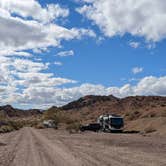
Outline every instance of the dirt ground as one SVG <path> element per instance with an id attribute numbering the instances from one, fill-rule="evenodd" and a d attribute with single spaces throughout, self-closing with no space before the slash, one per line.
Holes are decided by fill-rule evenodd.
<path id="1" fill-rule="evenodd" d="M 49 129 L 39 130 L 31 128 L 24 128 L 15 132 L 0 135 L 0 166 L 166 166 L 166 137 L 162 136 L 158 137 L 157 135 L 145 136 L 138 134 L 121 134 L 99 133 L 87 132 L 79 134 L 70 134 L 64 131 L 58 130 Z"/>

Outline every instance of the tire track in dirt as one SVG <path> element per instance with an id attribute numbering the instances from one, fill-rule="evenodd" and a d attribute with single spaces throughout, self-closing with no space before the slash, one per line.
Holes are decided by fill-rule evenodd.
<path id="1" fill-rule="evenodd" d="M 3 162 L 1 162 L 0 166 L 83 166 L 83 163 L 78 159 L 73 156 L 70 152 L 62 143 L 57 140 L 56 144 L 51 141 L 37 130 L 32 128 L 23 128 L 15 134 L 13 134 L 13 138 L 11 140 L 8 136 L 9 141 L 8 139 L 9 145 L 5 148 L 7 149 L 7 153 L 3 153 L 3 158 L 4 158 Z"/>
<path id="2" fill-rule="evenodd" d="M 33 129 L 31 129 L 32 134 L 35 140 L 37 140 L 38 144 L 37 148 L 40 153 L 40 156 L 42 156 L 43 163 L 44 163 L 49 166 L 82 166 L 84 165 L 81 160 L 80 160 L 74 156 L 72 154 L 70 150 L 66 148 L 67 147 L 58 140 L 54 140 L 53 142 L 46 137 L 38 131 Z"/>
<path id="3" fill-rule="evenodd" d="M 42 130 L 41 132 L 47 137 L 51 140 L 60 140 L 63 145 L 69 149 L 72 154 L 78 158 L 83 162 L 85 166 L 98 166 L 102 165 L 107 166 L 146 166 L 165 166 L 166 160 L 166 154 L 161 152 L 165 152 L 166 148 L 163 146 L 159 153 L 158 147 L 161 147 L 161 145 L 165 145 L 164 139 L 160 139 L 158 140 L 154 137 L 150 137 L 145 139 L 139 135 L 126 135 L 104 134 L 93 133 L 81 134 L 72 134 L 70 135 L 64 132 L 60 132 L 51 130 Z M 163 142 L 155 142 L 160 140 Z M 137 148 L 139 144 L 140 148 Z M 157 152 L 155 153 L 155 149 Z"/>
<path id="4" fill-rule="evenodd" d="M 12 163 L 15 157 L 18 145 L 19 145 L 21 140 L 22 140 L 22 134 L 24 134 L 20 131 L 17 131 L 10 133 L 6 136 L 8 137 L 3 138 L 3 136 L 1 139 L 4 143 L 5 144 L 3 148 L 0 149 L 0 165 L 4 166 L 8 166 L 12 165 Z"/>
<path id="5" fill-rule="evenodd" d="M 95 134 L 91 133 L 79 134 L 69 134 L 64 131 L 47 130 L 39 130 L 31 128 L 24 128 L 20 130 L 8 134 L 0 135 L 0 142 L 4 144 L 3 146 L 0 146 L 0 166 L 102 166 L 146 166 L 165 166 L 166 161 L 166 157 L 164 152 L 166 147 L 163 146 L 163 150 L 160 154 L 158 146 L 161 147 L 161 145 L 165 145 L 165 139 L 158 139 L 163 142 L 156 142 L 156 138 L 152 137 L 144 139 L 138 135 L 132 136 L 117 135 Z M 153 145 L 148 152 L 148 147 L 153 144 Z M 154 151 L 157 147 L 157 152 L 155 153 Z M 148 143 L 150 138 L 151 141 L 150 144 Z M 137 145 L 141 145 L 140 149 Z M 127 137 L 129 140 L 125 141 Z M 147 150 L 145 151 L 146 146 Z"/>

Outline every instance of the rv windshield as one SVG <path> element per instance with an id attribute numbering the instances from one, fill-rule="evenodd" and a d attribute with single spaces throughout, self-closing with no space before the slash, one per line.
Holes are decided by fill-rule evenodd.
<path id="1" fill-rule="evenodd" d="M 111 124 L 114 125 L 123 126 L 123 118 L 111 118 Z"/>

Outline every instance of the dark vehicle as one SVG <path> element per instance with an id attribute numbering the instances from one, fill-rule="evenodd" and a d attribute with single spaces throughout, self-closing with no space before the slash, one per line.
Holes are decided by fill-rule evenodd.
<path id="1" fill-rule="evenodd" d="M 96 132 L 100 130 L 101 127 L 99 123 L 89 123 L 91 124 L 84 125 L 80 127 L 80 131 L 84 131 L 87 130 Z"/>

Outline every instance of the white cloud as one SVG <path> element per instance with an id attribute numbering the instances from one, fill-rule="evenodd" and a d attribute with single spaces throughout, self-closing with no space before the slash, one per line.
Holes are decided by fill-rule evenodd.
<path id="1" fill-rule="evenodd" d="M 112 37 L 118 35 L 122 36 L 123 35 L 127 33 L 129 33 L 134 36 L 138 36 L 143 37 L 148 41 L 151 41 L 156 42 L 166 38 L 166 1 L 160 0 L 138 0 L 140 1 L 130 0 L 125 1 L 119 0 L 82 0 L 82 2 L 87 2 L 82 7 L 75 9 L 81 14 L 82 14 L 95 23 L 102 31 L 105 35 L 105 36 Z"/>
<path id="2" fill-rule="evenodd" d="M 74 51 L 72 50 L 68 50 L 70 51 L 62 51 L 58 53 L 57 54 L 56 56 L 64 57 L 69 56 L 74 56 Z"/>
<path id="3" fill-rule="evenodd" d="M 48 52 L 50 47 L 61 47 L 61 41 L 64 40 L 68 41 L 74 39 L 82 39 L 83 36 L 96 37 L 96 35 L 93 31 L 89 29 L 79 28 L 68 28 L 61 26 L 57 24 L 59 16 L 63 18 L 69 16 L 69 9 L 63 8 L 58 4 L 48 4 L 45 6 L 40 5 L 39 1 L 35 0 L 1 0 L 0 3 L 0 72 L 1 77 L 0 80 L 0 104 L 11 104 L 24 105 L 25 102 L 30 106 L 36 103 L 37 106 L 42 103 L 48 105 L 49 98 L 45 99 L 53 93 L 55 93 L 55 89 L 59 86 L 66 84 L 73 84 L 77 82 L 71 79 L 63 78 L 57 76 L 53 73 L 49 72 L 49 67 L 50 63 L 43 63 L 41 57 L 37 58 L 37 56 L 32 53 L 39 54 Z M 43 94 L 47 96 L 39 96 Z M 54 97 L 51 101 L 53 101 Z"/>
<path id="4" fill-rule="evenodd" d="M 132 41 L 130 43 L 129 41 L 129 46 L 133 48 L 137 48 L 141 45 L 139 44 L 141 43 Z"/>
<path id="5" fill-rule="evenodd" d="M 38 20 L 44 22 L 49 22 L 59 17 L 67 17 L 69 14 L 69 10 L 60 7 L 59 4 L 49 4 L 44 8 L 37 2 L 39 1 L 33 0 L 23 0 L 25 1 L 19 0 L 1 0 L 0 3 L 0 8 L 13 14 L 17 14 L 17 15 L 25 18 L 30 17 L 33 19 Z"/>
<path id="6" fill-rule="evenodd" d="M 70 88 L 61 88 L 49 86 L 34 86 L 34 83 L 32 84 L 33 86 L 28 86 L 28 87 L 24 89 L 22 93 L 13 93 L 11 97 L 10 93 L 8 97 L 6 100 L 7 101 L 18 103 L 23 105 L 27 105 L 36 107 L 40 107 L 42 108 L 46 106 L 47 107 L 54 105 L 62 105 L 66 104 L 83 96 L 88 95 L 108 95 L 112 94 L 113 95 L 120 98 L 128 96 L 143 95 L 157 95 L 166 96 L 166 77 L 159 77 L 159 78 L 151 76 L 149 76 L 142 79 L 135 85 L 127 84 L 121 87 L 105 87 L 101 85 L 87 84 L 83 84 L 79 86 Z M 61 78 L 60 81 L 61 83 Z"/>
<path id="7" fill-rule="evenodd" d="M 143 72 L 143 67 L 134 67 L 132 70 L 133 75 L 134 74 L 137 74 Z"/>
<path id="8" fill-rule="evenodd" d="M 49 63 L 36 62 L 29 60 L 20 58 L 2 57 L 0 59 L 0 73 L 1 77 L 0 82 L 0 95 L 1 93 L 0 102 L 2 104 L 11 104 L 16 103 L 20 105 L 24 104 L 24 102 L 28 102 L 28 101 L 24 101 L 24 98 L 26 100 L 27 98 L 27 94 L 28 89 L 37 89 L 36 92 L 39 89 L 56 89 L 58 86 L 69 83 L 72 84 L 77 82 L 74 80 L 64 78 L 56 77 L 55 77 L 53 73 L 49 73 L 44 71 L 48 69 Z M 34 100 L 34 103 L 29 102 L 29 105 L 33 104 L 40 101 L 37 101 L 37 98 L 43 98 L 40 96 L 38 96 L 35 101 L 35 96 L 34 95 L 33 97 L 34 91 L 30 97 L 29 95 L 29 101 L 33 101 L 33 100 L 30 99 L 33 98 Z"/>
<path id="9" fill-rule="evenodd" d="M 92 35 L 92 31 L 83 29 L 78 29 L 74 28 L 70 29 L 71 30 L 59 26 L 54 24 L 44 25 L 38 22 L 34 21 L 25 21 L 18 18 L 11 18 L 13 17 L 6 18 L 0 17 L 0 54 L 2 55 L 12 53 L 17 51 L 22 51 L 30 49 L 35 49 L 46 48 L 50 46 L 54 46 L 55 47 L 60 45 L 60 41 L 63 40 L 68 40 L 75 39 L 73 38 L 79 39 L 83 36 L 87 35 L 91 36 Z"/>
<path id="10" fill-rule="evenodd" d="M 60 62 L 57 61 L 53 63 L 58 66 L 62 66 L 63 65 L 62 62 Z"/>
<path id="11" fill-rule="evenodd" d="M 40 51 L 47 51 L 47 48 L 51 46 L 54 47 L 60 46 L 61 41 L 64 40 L 80 39 L 84 36 L 96 37 L 95 33 L 91 29 L 78 28 L 74 28 L 68 29 L 62 26 L 57 25 L 55 22 L 58 17 L 65 17 L 69 15 L 69 10 L 62 8 L 57 4 L 49 4 L 45 7 L 43 7 L 35 0 L 23 0 L 25 1 L 19 0 L 14 1 L 12 0 L 1 0 L 0 3 L 0 55 L 20 55 L 27 56 L 31 55 L 27 51 L 27 50 Z M 16 16 L 12 15 L 15 14 Z"/>

